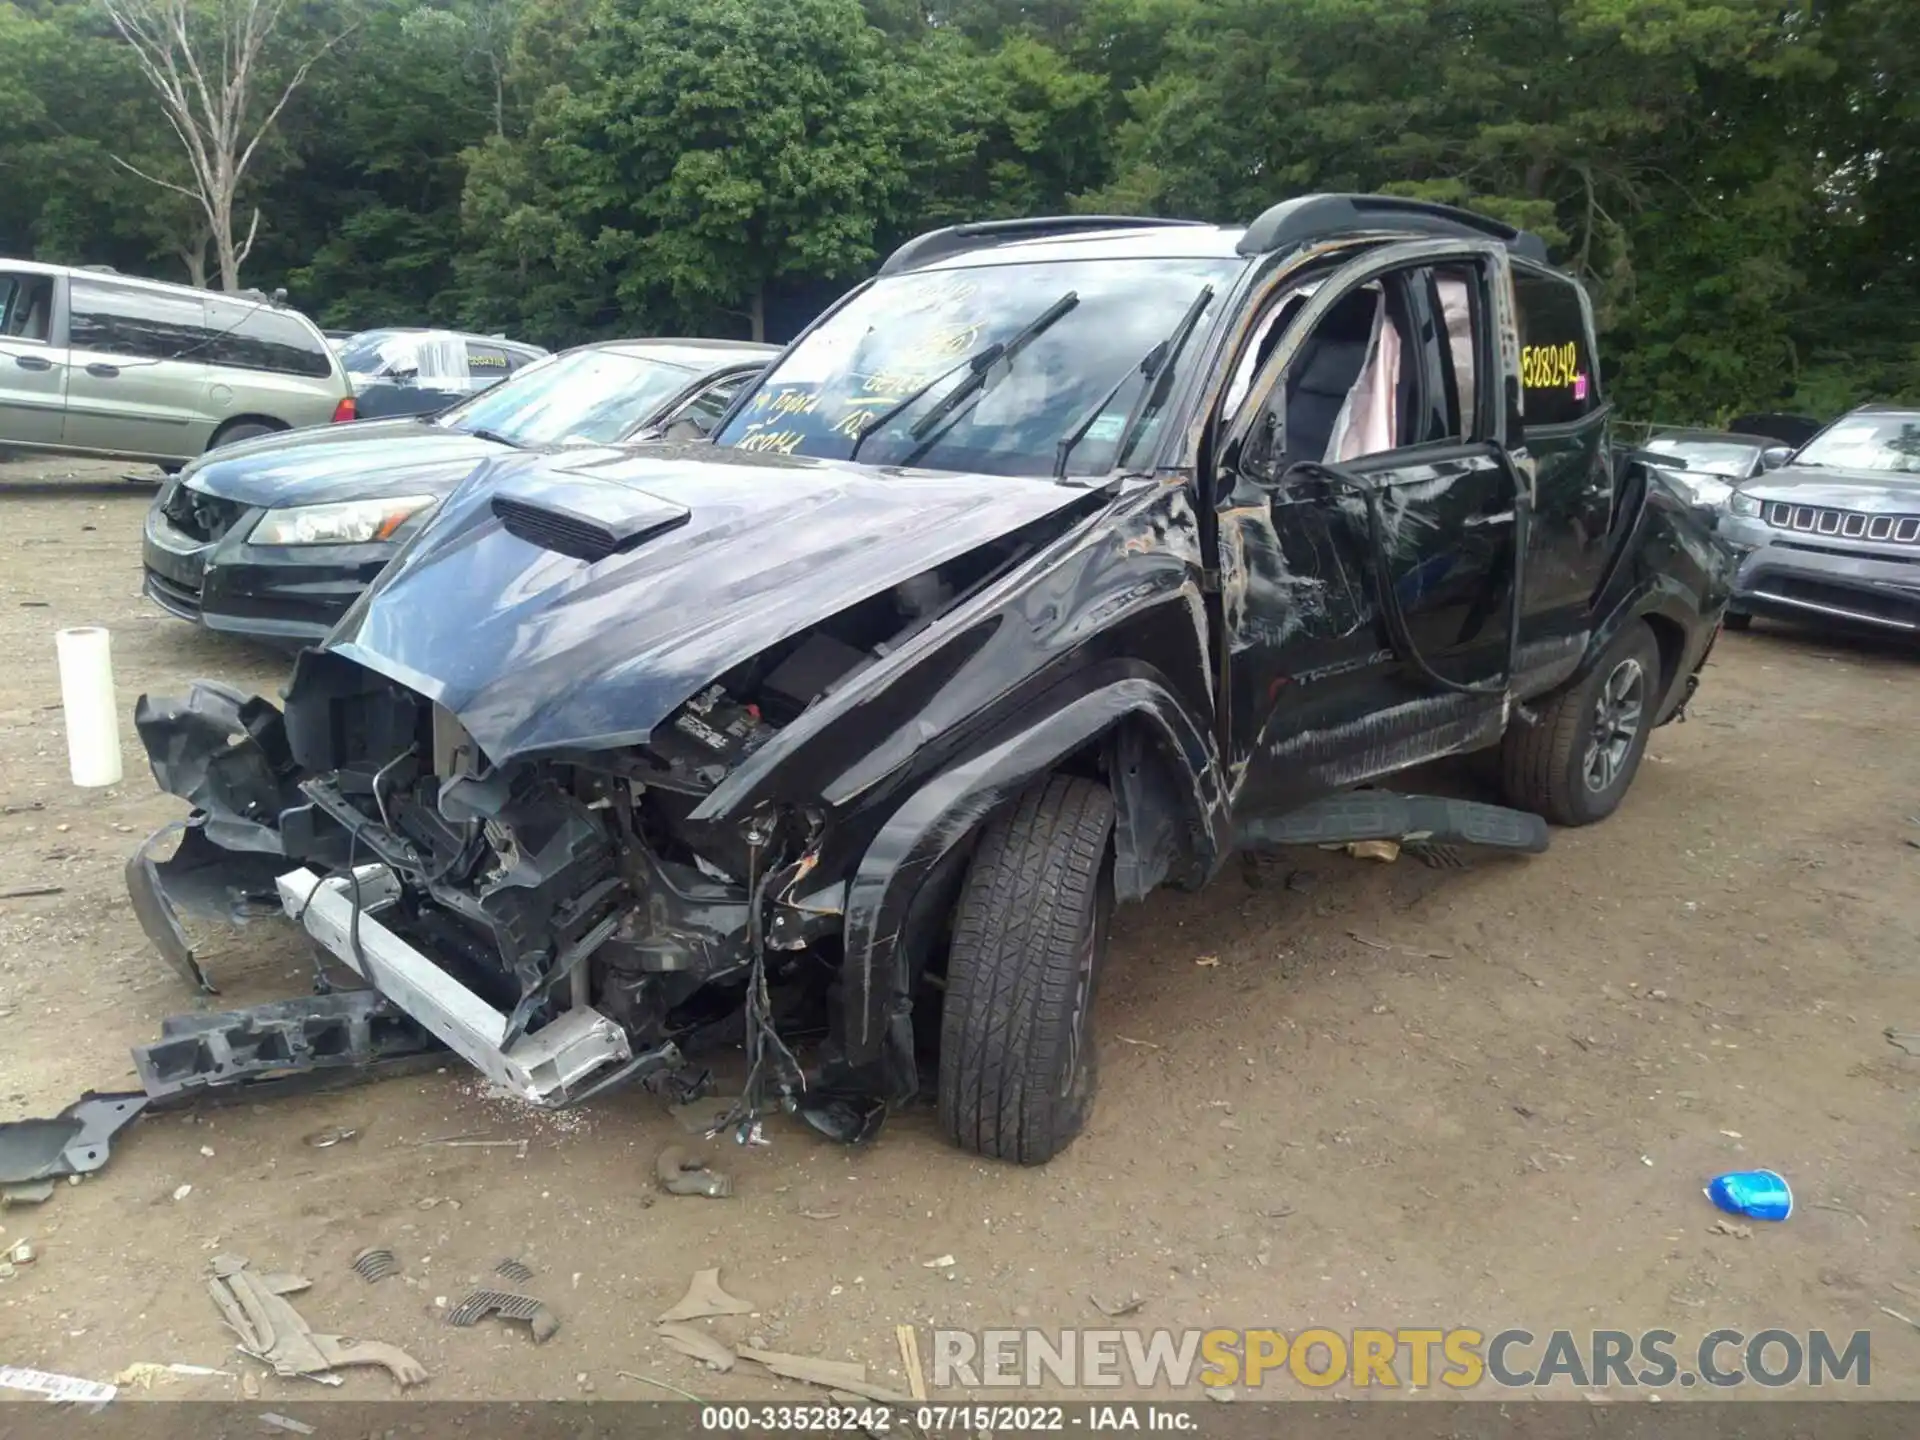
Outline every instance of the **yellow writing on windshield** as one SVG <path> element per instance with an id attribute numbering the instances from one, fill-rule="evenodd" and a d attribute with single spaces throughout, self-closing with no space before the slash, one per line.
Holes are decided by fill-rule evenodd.
<path id="1" fill-rule="evenodd" d="M 811 392 L 790 387 L 783 387 L 779 389 L 761 393 L 755 397 L 750 408 L 754 413 L 767 412 L 776 417 L 811 413 L 816 409 L 817 397 Z"/>
<path id="2" fill-rule="evenodd" d="M 804 436 L 800 430 L 763 430 L 745 435 L 739 442 L 736 448 L 744 451 L 790 455 L 795 453 Z"/>

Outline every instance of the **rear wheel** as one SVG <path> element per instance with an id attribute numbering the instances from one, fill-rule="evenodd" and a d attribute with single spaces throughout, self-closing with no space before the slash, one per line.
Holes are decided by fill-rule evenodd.
<path id="1" fill-rule="evenodd" d="M 1637 620 L 1617 635 L 1589 676 L 1538 706 L 1537 724 L 1511 726 L 1502 744 L 1502 787 L 1510 804 L 1539 813 L 1553 823 L 1570 826 L 1594 823 L 1612 813 L 1629 788 L 1643 754 L 1660 695 L 1662 672 L 1658 645 L 1649 627 Z"/>
<path id="2" fill-rule="evenodd" d="M 207 447 L 209 451 L 242 441 L 276 433 L 281 427 L 264 421 L 243 420 L 228 423 L 215 433 Z"/>
<path id="3" fill-rule="evenodd" d="M 1115 810 L 1107 788 L 1084 779 L 1055 775 L 1025 791 L 1010 809 L 989 823 L 978 844 L 956 909 L 942 1015 L 938 1100 L 942 1125 L 952 1142 L 974 1153 L 1024 1164 L 1041 1164 L 1065 1148 L 1084 1126 L 1098 1083 L 1090 1014 L 1113 906 L 1110 855 Z"/>

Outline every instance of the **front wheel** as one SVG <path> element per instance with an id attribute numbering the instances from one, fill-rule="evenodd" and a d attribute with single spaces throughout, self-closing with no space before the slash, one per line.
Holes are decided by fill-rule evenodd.
<path id="1" fill-rule="evenodd" d="M 1735 611 L 1730 609 L 1724 613 L 1723 625 L 1725 629 L 1732 631 L 1745 631 L 1750 629 L 1752 618 L 1751 613 Z"/>
<path id="2" fill-rule="evenodd" d="M 1113 905 L 1110 854 L 1115 809 L 1108 789 L 1085 779 L 1056 775 L 1032 786 L 987 826 L 978 844 L 956 909 L 942 1012 L 938 1097 L 942 1126 L 953 1143 L 976 1154 L 1028 1164 L 1042 1164 L 1064 1149 L 1082 1130 L 1098 1083 L 1090 1017 Z"/>
<path id="3" fill-rule="evenodd" d="M 1627 792 L 1643 755 L 1661 693 L 1662 669 L 1658 644 L 1645 622 L 1633 621 L 1613 640 L 1589 676 L 1539 705 L 1536 725 L 1513 724 L 1501 745 L 1502 787 L 1510 804 L 1539 813 L 1553 823 L 1570 826 L 1591 824 L 1613 813 Z"/>

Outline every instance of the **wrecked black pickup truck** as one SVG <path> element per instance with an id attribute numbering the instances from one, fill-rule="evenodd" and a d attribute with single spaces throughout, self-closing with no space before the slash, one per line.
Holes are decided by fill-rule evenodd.
<path id="1" fill-rule="evenodd" d="M 1322 195 L 1281 203 L 1245 227 L 1088 216 L 961 225 L 912 240 L 798 338 L 704 443 L 488 462 L 294 671 L 283 709 L 204 684 L 182 701 L 143 700 L 137 722 L 162 785 L 195 804 L 178 855 L 129 865 L 137 907 L 163 949 L 199 977 L 170 900 L 265 898 L 449 1047 L 531 1102 L 552 1107 L 685 1066 L 688 1037 L 726 1021 L 752 1064 L 743 1105 L 781 1103 L 837 1134 L 921 1093 L 923 1057 L 947 1135 L 979 1154 L 1040 1163 L 1083 1128 L 1096 1080 L 1089 1020 L 1115 902 L 1206 882 L 1238 848 L 1390 837 L 1442 854 L 1468 846 L 1544 849 L 1548 825 L 1596 822 L 1622 801 L 1653 726 L 1673 718 L 1693 691 L 1727 601 L 1727 557 L 1684 503 L 1631 466 L 1615 469 L 1589 303 L 1533 237 L 1461 210 L 1395 199 Z M 1487 749 L 1511 808 L 1366 788 L 1418 762 Z"/>

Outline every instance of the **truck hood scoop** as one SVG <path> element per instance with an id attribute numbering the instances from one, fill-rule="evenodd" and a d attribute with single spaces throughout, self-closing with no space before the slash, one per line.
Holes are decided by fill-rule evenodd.
<path id="1" fill-rule="evenodd" d="M 627 552 L 651 538 L 686 524 L 692 518 L 690 508 L 628 485 L 604 480 L 587 480 L 553 472 L 536 486 L 506 482 L 492 496 L 491 511 L 510 535 L 546 550 L 591 564 Z"/>
<path id="2" fill-rule="evenodd" d="M 1090 519 L 1112 503 L 1106 492 L 1016 477 L 904 471 L 730 450 L 706 443 L 638 446 L 585 459 L 526 453 L 501 457 L 475 470 L 344 616 L 324 648 L 445 706 L 497 765 L 531 752 L 639 744 L 681 704 L 730 668 L 870 597 L 1017 531 L 1041 538 Z"/>

